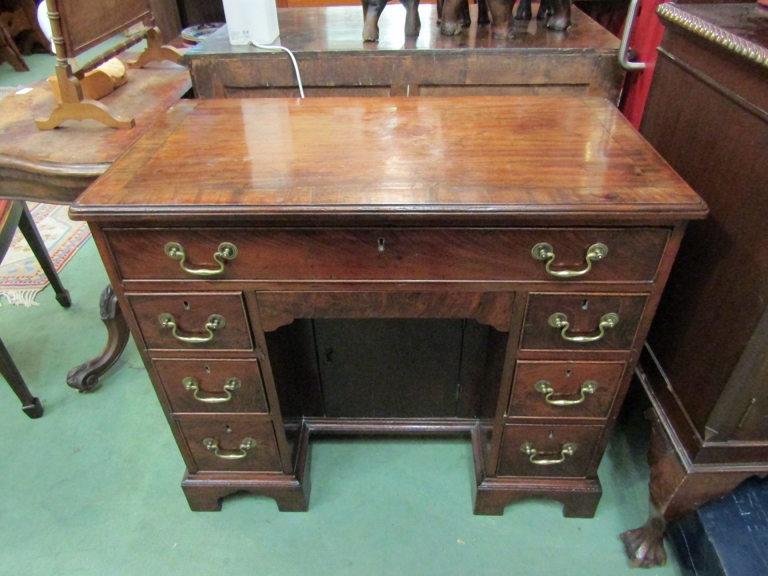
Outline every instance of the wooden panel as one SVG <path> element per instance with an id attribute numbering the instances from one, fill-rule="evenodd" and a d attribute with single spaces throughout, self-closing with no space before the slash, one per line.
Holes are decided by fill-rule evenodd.
<path id="1" fill-rule="evenodd" d="M 307 291 L 279 292 L 257 292 L 262 330 L 271 331 L 298 318 L 346 318 L 357 319 L 380 318 L 471 318 L 492 326 L 501 331 L 508 331 L 511 315 L 514 292 L 452 292 L 440 291 L 418 292 L 372 292 L 355 290 L 334 292 Z"/>
<path id="2" fill-rule="evenodd" d="M 127 295 L 148 350 L 209 350 L 226 349 L 249 350 L 254 349 L 241 295 L 237 293 L 168 293 L 164 294 L 133 294 Z M 225 326 L 211 331 L 213 335 L 209 341 L 191 343 L 183 341 L 174 336 L 171 329 L 162 325 L 158 318 L 159 314 L 171 314 L 175 319 L 179 336 L 184 337 L 209 337 L 209 333 L 205 328 L 211 315 L 218 314 L 225 318 Z"/>
<path id="3" fill-rule="evenodd" d="M 518 362 L 508 412 L 508 416 L 562 418 L 607 418 L 621 379 L 624 373 L 625 363 L 611 362 L 592 362 L 588 363 L 572 362 Z M 545 394 L 536 390 L 535 385 L 541 381 L 546 381 L 554 392 L 551 401 L 575 402 L 584 397 L 580 404 L 554 405 L 546 402 Z M 584 383 L 591 381 L 596 384 L 594 392 L 581 394 Z"/>
<path id="4" fill-rule="evenodd" d="M 562 350 L 587 351 L 627 350 L 631 348 L 643 311 L 646 299 L 646 295 L 596 294 L 582 293 L 584 294 L 530 294 L 528 308 L 522 337 L 521 348 L 529 350 Z M 599 327 L 602 317 L 609 313 L 617 314 L 620 321 L 612 328 L 606 328 L 601 339 L 590 342 L 575 342 L 567 340 L 562 336 L 562 329 L 551 326 L 548 322 L 551 316 L 556 313 L 564 313 L 570 325 L 565 334 L 572 337 L 594 337 L 600 333 Z"/>
<path id="5" fill-rule="evenodd" d="M 235 244 L 239 255 L 227 263 L 217 279 L 333 280 L 456 279 L 530 280 L 537 281 L 557 280 L 567 283 L 568 279 L 556 278 L 545 271 L 545 263 L 532 257 L 532 247 L 543 242 L 551 244 L 556 257 L 550 268 L 555 272 L 584 270 L 585 256 L 592 245 L 602 243 L 608 247 L 607 257 L 594 263 L 591 272 L 579 277 L 578 281 L 603 282 L 653 281 L 669 234 L 668 229 L 539 229 L 431 230 L 385 229 L 312 230 L 234 229 L 215 228 L 202 230 L 141 229 L 137 230 L 113 229 L 106 233 L 120 268 L 121 276 L 126 279 L 188 279 L 196 277 L 182 270 L 178 262 L 165 255 L 164 248 L 167 242 L 180 243 L 187 256 L 186 266 L 213 269 L 220 268 L 213 257 L 222 241 Z"/>
<path id="6" fill-rule="evenodd" d="M 150 13 L 149 0 L 100 0 L 96 3 L 92 0 L 54 0 L 61 17 L 62 32 L 65 40 L 66 54 L 68 58 L 74 58 L 89 48 L 111 37 L 148 17 Z"/>
<path id="7" fill-rule="evenodd" d="M 266 471 L 281 472 L 281 464 L 272 425 L 270 421 L 260 421 L 233 415 L 227 418 L 208 419 L 196 418 L 179 419 L 178 422 L 191 453 L 199 470 L 238 471 Z M 247 450 L 244 457 L 235 459 L 221 458 L 213 451 L 207 448 L 203 441 L 209 438 L 214 439 L 218 444 L 220 455 L 242 455 L 241 446 L 244 440 L 249 438 L 255 441 L 253 447 Z"/>
<path id="8" fill-rule="evenodd" d="M 749 69 L 741 71 L 754 81 L 762 80 L 763 114 L 757 114 L 743 107 L 741 98 L 726 98 L 719 83 L 704 82 L 661 53 L 657 66 L 657 76 L 650 93 L 642 131 L 666 158 L 712 207 L 712 218 L 689 227 L 658 312 L 649 340 L 700 435 L 707 434 L 708 421 L 717 401 L 730 402 L 723 394 L 732 374 L 755 330 L 768 302 L 768 228 L 765 224 L 768 213 L 764 184 L 768 179 L 768 101 L 765 97 L 768 72 Z M 731 418 L 723 418 L 722 409 L 711 429 L 735 431 L 754 394 L 743 381 L 730 389 L 740 397 L 733 399 Z M 696 94 L 689 107 L 667 106 L 682 91 Z M 757 427 L 753 436 L 746 430 L 738 430 L 738 439 L 765 439 Z M 686 55 L 698 66 L 707 52 L 689 50 Z M 717 64 L 732 70 L 737 66 L 724 56 Z M 739 146 L 726 146 L 724 142 L 738 142 Z"/>
<path id="9" fill-rule="evenodd" d="M 601 426 L 521 425 L 505 425 L 499 465 L 499 476 L 535 477 L 583 477 L 587 474 L 594 450 L 602 431 Z M 531 443 L 538 453 L 533 460 L 563 460 L 560 464 L 533 464 L 528 454 L 524 453 L 521 447 L 527 443 Z M 575 444 L 573 455 L 562 455 L 562 448 L 569 443 Z"/>
<path id="10" fill-rule="evenodd" d="M 163 387 L 169 399 L 173 412 L 242 412 L 265 413 L 269 412 L 259 366 L 257 360 L 234 360 L 186 359 L 184 360 L 155 360 L 153 363 L 161 379 Z M 182 382 L 187 377 L 193 377 L 198 382 L 198 391 L 188 390 Z M 225 384 L 232 378 L 237 378 L 241 384 L 238 388 L 226 393 Z M 230 400 L 222 401 L 229 396 Z"/>

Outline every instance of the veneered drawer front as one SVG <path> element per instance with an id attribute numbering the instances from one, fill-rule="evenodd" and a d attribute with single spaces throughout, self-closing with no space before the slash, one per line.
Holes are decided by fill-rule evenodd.
<path id="1" fill-rule="evenodd" d="M 564 350 L 597 351 L 630 350 L 644 309 L 647 295 L 592 294 L 588 293 L 559 293 L 555 294 L 530 294 L 520 349 L 533 350 Z"/>
<path id="2" fill-rule="evenodd" d="M 625 368 L 624 362 L 517 362 L 513 387 L 508 412 L 508 416 L 557 418 L 607 418 Z"/>
<path id="3" fill-rule="evenodd" d="M 246 418 L 218 419 L 214 420 L 198 418 L 178 421 L 188 446 L 199 470 L 230 471 L 281 471 L 281 463 L 271 421 L 255 421 Z"/>
<path id="4" fill-rule="evenodd" d="M 193 413 L 234 412 L 268 413 L 269 409 L 261 376 L 258 360 L 184 360 L 157 360 L 153 362 L 170 402 L 172 411 L 176 413 L 189 412 Z"/>
<path id="5" fill-rule="evenodd" d="M 602 427 L 594 426 L 556 426 L 534 425 L 508 425 L 504 429 L 498 473 L 502 476 L 543 477 L 584 477 L 587 473 L 596 446 L 602 432 Z"/>
<path id="6" fill-rule="evenodd" d="M 252 341 L 241 293 L 163 293 L 161 294 L 128 294 L 130 306 L 135 315 L 148 350 L 166 349 L 171 350 L 253 350 Z"/>
<path id="7" fill-rule="evenodd" d="M 547 259 L 538 261 L 532 254 L 533 247 L 546 242 L 554 255 L 550 267 L 552 272 L 581 271 L 587 267 L 586 256 L 591 246 L 600 243 L 608 248 L 607 256 L 593 262 L 589 271 L 576 278 L 582 281 L 653 281 L 669 232 L 661 228 L 612 229 L 246 229 L 201 228 L 197 229 L 109 229 L 105 231 L 123 279 L 195 279 L 201 275 L 183 270 L 180 261 L 167 255 L 165 249 L 168 242 L 183 247 L 185 267 L 204 271 L 221 271 L 206 277 L 212 279 L 319 280 L 377 280 L 460 279 L 541 281 L 554 280 L 568 283 L 569 279 L 555 276 L 546 271 Z M 232 260 L 216 256 L 223 242 L 236 246 L 237 254 Z"/>

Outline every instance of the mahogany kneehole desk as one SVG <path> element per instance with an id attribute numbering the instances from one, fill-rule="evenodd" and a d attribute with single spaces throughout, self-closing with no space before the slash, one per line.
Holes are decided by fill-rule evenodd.
<path id="1" fill-rule="evenodd" d="M 656 154 L 606 100 L 539 97 L 273 99 L 186 101 L 177 105 L 72 205 L 72 217 L 88 221 L 188 470 L 182 484 L 192 510 L 218 510 L 222 497 L 244 490 L 274 498 L 281 510 L 307 510 L 309 497 L 308 455 L 312 436 L 323 433 L 465 434 L 472 439 L 476 478 L 474 509 L 478 514 L 501 514 L 507 504 L 526 497 L 549 497 L 563 502 L 565 516 L 592 517 L 601 494 L 597 470 L 688 219 L 706 217 L 707 206 Z"/>

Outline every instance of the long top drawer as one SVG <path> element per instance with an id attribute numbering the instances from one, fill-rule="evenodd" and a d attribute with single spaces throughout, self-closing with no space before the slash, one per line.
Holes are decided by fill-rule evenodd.
<path id="1" fill-rule="evenodd" d="M 287 280 L 483 280 L 536 281 L 653 282 L 669 233 L 667 228 L 567 228 L 555 229 L 535 228 L 347 229 L 318 229 L 306 228 L 284 229 L 209 228 L 187 229 L 114 229 L 104 231 L 122 278 L 131 280 L 156 279 Z"/>

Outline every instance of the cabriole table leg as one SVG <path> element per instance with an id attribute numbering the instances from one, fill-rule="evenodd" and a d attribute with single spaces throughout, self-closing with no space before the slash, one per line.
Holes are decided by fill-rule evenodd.
<path id="1" fill-rule="evenodd" d="M 67 384 L 81 392 L 89 392 L 95 390 L 99 383 L 99 377 L 103 374 L 118 360 L 126 346 L 129 335 L 129 331 L 112 287 L 108 285 L 101 294 L 100 301 L 100 312 L 101 318 L 108 330 L 108 341 L 102 353 L 97 357 L 70 370 L 67 377 Z"/>

